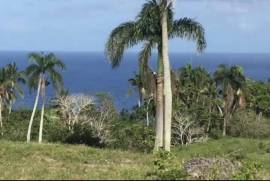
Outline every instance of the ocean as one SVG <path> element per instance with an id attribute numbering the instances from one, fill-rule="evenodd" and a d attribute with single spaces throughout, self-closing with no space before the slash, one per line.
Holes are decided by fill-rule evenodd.
<path id="1" fill-rule="evenodd" d="M 116 107 L 120 110 L 124 108 L 128 109 L 137 104 L 138 94 L 131 85 L 129 85 L 128 79 L 133 77 L 138 68 L 138 53 L 126 53 L 120 66 L 114 69 L 112 69 L 111 65 L 102 52 L 54 52 L 66 65 L 67 69 L 61 74 L 63 75 L 65 88 L 69 90 L 69 93 L 84 93 L 93 95 L 100 92 L 107 92 L 113 96 Z M 216 69 L 219 64 L 235 65 L 239 65 L 243 67 L 246 76 L 256 80 L 267 81 L 270 77 L 270 54 L 251 54 L 235 53 L 207 53 L 202 55 L 190 53 L 172 53 L 170 56 L 171 65 L 173 69 L 177 69 L 189 63 L 195 66 L 201 66 L 212 72 Z M 24 69 L 29 65 L 28 56 L 29 52 L 0 52 L 0 67 L 1 67 L 11 62 L 16 62 L 20 70 Z M 24 98 L 16 101 L 15 108 L 32 108 L 36 92 L 30 93 L 26 86 L 24 86 L 25 94 Z M 50 86 L 47 89 L 47 99 L 54 97 L 55 93 Z M 157 55 L 154 54 L 150 60 L 150 64 L 153 69 L 157 68 L 155 66 Z"/>

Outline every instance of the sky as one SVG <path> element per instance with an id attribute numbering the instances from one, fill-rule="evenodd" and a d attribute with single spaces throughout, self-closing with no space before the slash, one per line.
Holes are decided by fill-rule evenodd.
<path id="1" fill-rule="evenodd" d="M 104 51 L 104 47 L 110 33 L 116 26 L 126 21 L 134 20 L 137 14 L 146 0 L 0 0 L 0 51 L 18 51 L 22 50 L 33 51 Z M 175 19 L 186 17 L 192 18 L 201 23 L 205 29 L 206 33 L 207 47 L 206 52 L 225 52 L 258 53 L 270 53 L 270 0 L 176 0 L 174 7 Z M 171 52 L 196 52 L 195 44 L 186 40 L 175 39 L 170 41 L 169 47 Z M 142 44 L 128 50 L 131 51 L 140 51 Z"/>

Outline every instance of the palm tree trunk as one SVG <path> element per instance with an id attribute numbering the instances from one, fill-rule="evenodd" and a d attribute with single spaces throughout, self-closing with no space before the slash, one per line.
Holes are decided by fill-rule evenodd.
<path id="1" fill-rule="evenodd" d="M 43 143 L 42 142 L 43 129 L 44 117 L 45 101 L 45 87 L 46 89 L 45 84 L 45 80 L 43 79 L 41 88 L 42 92 L 41 97 L 42 95 L 42 103 L 41 118 L 39 132 L 39 143 Z"/>
<path id="2" fill-rule="evenodd" d="M 228 119 L 227 112 L 225 116 L 224 115 L 223 128 L 223 136 L 225 137 L 226 136 L 226 132 L 227 122 Z"/>
<path id="3" fill-rule="evenodd" d="M 166 151 L 170 151 L 171 141 L 171 127 L 172 107 L 172 96 L 171 79 L 171 75 L 169 58 L 168 47 L 168 36 L 167 17 L 167 8 L 162 11 L 161 23 L 162 29 L 162 53 L 163 57 L 164 73 L 164 122 L 164 146 Z"/>
<path id="4" fill-rule="evenodd" d="M 223 131 L 223 136 L 226 136 L 227 134 L 226 129 L 227 131 L 227 126 L 230 120 L 230 116 L 233 109 L 232 106 L 233 108 L 234 96 L 234 91 L 230 83 L 226 86 L 226 95 L 225 99 L 224 114 Z"/>
<path id="5" fill-rule="evenodd" d="M 224 113 L 223 128 L 223 135 L 225 138 L 226 134 L 227 125 L 229 112 L 228 108 L 229 110 L 228 100 L 226 96 L 225 100 Z"/>
<path id="6" fill-rule="evenodd" d="M 147 102 L 147 106 L 146 119 L 146 124 L 148 128 L 149 126 L 149 105 L 150 101 Z"/>
<path id="7" fill-rule="evenodd" d="M 139 98 L 138 103 L 138 107 L 141 107 L 142 101 L 143 100 L 142 95 L 142 88 L 140 87 L 138 88 Z"/>
<path id="8" fill-rule="evenodd" d="M 164 147 L 163 142 L 163 138 L 164 114 L 164 104 L 163 93 L 164 89 L 163 78 L 163 65 L 162 52 L 161 46 L 159 46 L 158 57 L 158 65 L 157 69 L 158 69 L 157 73 L 156 84 L 157 85 L 156 92 L 156 130 L 155 147 L 155 151 L 156 151 L 160 150 L 158 149 Z"/>
<path id="9" fill-rule="evenodd" d="M 208 121 L 207 129 L 206 133 L 207 131 L 207 136 L 208 136 L 210 129 L 211 124 L 212 112 L 212 107 L 211 102 L 210 100 L 209 112 L 209 116 Z"/>
<path id="10" fill-rule="evenodd" d="M 33 110 L 29 124 L 27 136 L 27 141 L 29 144 L 31 135 L 31 130 L 33 122 L 33 121 L 35 114 L 38 103 L 39 96 L 40 92 L 41 82 L 41 75 L 39 81 L 38 86 L 37 93 L 35 101 Z"/>
<path id="11" fill-rule="evenodd" d="M 145 97 L 146 99 L 146 90 L 143 86 L 141 89 L 141 96 L 142 94 L 141 98 L 141 102 L 143 105 L 144 101 Z"/>
<path id="12" fill-rule="evenodd" d="M 1 133 L 2 137 L 3 135 L 3 128 L 2 115 L 2 99 L 0 96 L 0 121 Z"/>

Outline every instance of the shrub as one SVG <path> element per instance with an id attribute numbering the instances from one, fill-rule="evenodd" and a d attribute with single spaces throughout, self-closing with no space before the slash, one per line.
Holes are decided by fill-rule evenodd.
<path id="1" fill-rule="evenodd" d="M 99 138 L 95 137 L 93 134 L 93 132 L 90 127 L 79 124 L 75 124 L 73 127 L 73 131 L 68 133 L 63 141 L 64 143 L 75 144 L 84 144 L 90 146 L 102 147 L 105 145 L 100 144 L 100 142 Z"/>
<path id="2" fill-rule="evenodd" d="M 262 165 L 256 162 L 245 162 L 243 166 L 233 177 L 234 179 L 241 180 L 253 180 L 258 179 L 257 174 L 260 168 L 262 168 Z"/>
<path id="3" fill-rule="evenodd" d="M 214 139 L 219 139 L 223 137 L 222 132 L 222 130 L 215 128 L 216 129 L 211 129 L 209 133 L 209 137 L 213 138 Z"/>
<path id="4" fill-rule="evenodd" d="M 185 144 L 191 144 L 198 141 L 203 140 L 204 136 L 205 136 L 204 129 L 204 128 L 194 122 L 191 117 L 184 114 L 179 111 L 175 111 L 173 114 L 172 125 L 172 143 L 175 145 L 181 144 L 182 146 Z"/>
<path id="5" fill-rule="evenodd" d="M 256 115 L 256 113 L 252 111 L 247 111 L 243 110 L 236 113 L 233 117 L 232 121 L 230 122 L 229 129 L 229 134 L 232 136 L 240 137 L 253 138 L 260 138 L 269 137 L 270 135 L 270 125 L 268 120 L 262 116 L 258 115 Z"/>
<path id="6" fill-rule="evenodd" d="M 112 134 L 113 142 L 112 140 L 111 146 L 114 148 L 118 148 L 126 150 L 132 150 L 136 151 L 149 152 L 153 150 L 155 137 L 154 132 L 154 130 L 150 127 L 145 126 L 143 123 L 137 122 L 123 121 L 119 120 L 121 121 L 116 122 L 113 127 Z"/>
<path id="7" fill-rule="evenodd" d="M 147 177 L 150 177 L 154 179 L 163 180 L 175 180 L 184 179 L 187 177 L 187 173 L 183 170 L 179 164 L 179 166 L 175 164 L 174 163 L 175 158 L 176 158 L 172 153 L 164 151 L 158 151 L 160 152 L 156 152 L 156 158 L 154 161 L 153 165 L 154 167 L 152 172 L 147 173 Z"/>
<path id="8" fill-rule="evenodd" d="M 72 94 L 74 95 L 69 95 L 59 96 L 56 100 L 55 98 L 54 102 L 57 106 L 60 114 L 61 116 L 61 121 L 63 121 L 63 124 L 69 129 L 67 130 L 73 131 L 73 128 L 75 124 L 78 124 L 82 122 L 82 117 L 85 113 L 91 109 L 91 107 L 94 103 L 94 98 L 91 96 L 83 94 Z"/>
<path id="9" fill-rule="evenodd" d="M 29 119 L 30 121 L 31 111 L 29 110 L 23 110 L 19 111 L 12 111 L 9 115 L 6 111 L 4 114 L 3 118 L 3 122 L 4 134 L 2 138 L 5 139 L 15 141 L 26 141 L 26 136 L 28 127 Z M 38 133 L 38 129 L 37 118 L 35 118 L 33 122 L 33 126 L 32 133 L 33 139 Z"/>
<path id="10" fill-rule="evenodd" d="M 109 143 L 111 140 L 111 135 L 112 123 L 118 116 L 111 97 L 109 95 L 101 93 L 102 94 L 98 94 L 94 97 L 82 94 L 71 95 L 60 97 L 55 101 L 58 106 L 59 111 L 63 126 L 65 126 L 68 131 L 68 134 L 64 142 L 68 143 L 79 144 L 84 144 L 94 146 L 104 146 L 111 143 Z"/>
<path id="11" fill-rule="evenodd" d="M 26 137 L 28 129 L 30 117 L 31 117 L 32 110 L 20 110 L 18 111 L 13 111 L 11 114 L 5 113 L 4 118 L 4 135 L 2 138 L 7 140 L 18 141 L 26 141 Z M 62 126 L 58 120 L 53 119 L 53 117 L 57 117 L 57 115 L 55 115 L 55 111 L 52 109 L 46 109 L 45 112 L 44 128 L 43 133 L 44 140 L 54 142 L 58 142 L 63 141 L 67 134 L 65 127 Z M 34 119 L 32 127 L 31 136 L 31 140 L 36 140 L 38 136 L 39 131 L 40 117 L 40 113 L 39 109 L 36 113 L 37 116 Z"/>

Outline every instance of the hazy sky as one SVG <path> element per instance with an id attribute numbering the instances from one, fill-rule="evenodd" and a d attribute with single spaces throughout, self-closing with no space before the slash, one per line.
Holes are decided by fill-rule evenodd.
<path id="1" fill-rule="evenodd" d="M 31 50 L 86 51 L 103 51 L 105 42 L 113 28 L 123 22 L 134 19 L 145 0 L 0 0 L 0 50 Z M 265 52 L 270 53 L 270 0 L 176 0 L 175 9 L 175 18 L 188 17 L 193 18 L 202 23 L 206 31 L 206 36 L 208 44 L 207 52 Z M 170 42 L 170 50 L 174 52 L 195 52 L 195 47 L 193 43 L 177 39 Z M 138 46 L 130 50 L 137 51 L 142 46 Z"/>

